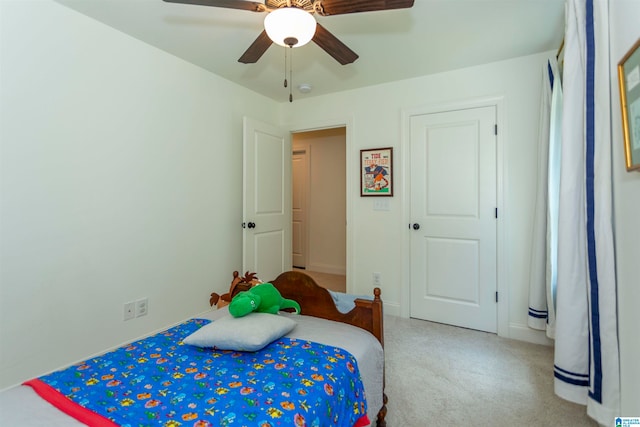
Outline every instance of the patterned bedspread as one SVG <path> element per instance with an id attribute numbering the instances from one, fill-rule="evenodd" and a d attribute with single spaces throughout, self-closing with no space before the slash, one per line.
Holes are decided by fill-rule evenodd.
<path id="1" fill-rule="evenodd" d="M 183 426 L 256 426 L 260 427 L 291 426 L 333 426 L 348 427 L 368 425 L 365 396 L 355 358 L 344 350 L 313 342 L 282 338 L 255 353 L 203 349 L 183 344 L 182 339 L 210 321 L 193 319 L 171 329 L 68 368 L 25 383 L 33 387 L 43 397 L 66 412 L 91 425 L 115 425 L 127 427 L 156 426 L 172 427 Z"/>

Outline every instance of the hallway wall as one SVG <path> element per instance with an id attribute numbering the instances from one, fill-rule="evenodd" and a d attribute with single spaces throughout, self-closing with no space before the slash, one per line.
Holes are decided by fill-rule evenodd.
<path id="1" fill-rule="evenodd" d="M 305 149 L 309 158 L 310 169 L 309 174 L 308 211 L 308 237 L 307 270 L 346 275 L 346 167 L 345 128 L 339 128 L 329 129 L 298 133 L 294 133 L 292 139 L 293 150 Z"/>

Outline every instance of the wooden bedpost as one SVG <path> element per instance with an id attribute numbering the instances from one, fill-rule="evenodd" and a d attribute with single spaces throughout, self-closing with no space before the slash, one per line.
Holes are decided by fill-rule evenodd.
<path id="1" fill-rule="evenodd" d="M 388 401 L 388 397 L 387 397 L 386 393 L 383 392 L 383 405 L 378 414 L 376 422 L 376 426 L 379 427 L 386 427 L 386 419 L 387 409 L 386 405 Z"/>
<path id="2" fill-rule="evenodd" d="M 379 340 L 384 349 L 384 344 L 383 315 L 383 304 L 381 298 L 381 290 L 377 286 L 374 290 L 374 297 L 372 311 L 373 317 L 372 321 L 374 330 L 374 334 Z"/>
<path id="3" fill-rule="evenodd" d="M 373 321 L 374 329 L 380 329 L 373 335 L 379 336 L 380 342 L 384 349 L 384 341 L 383 318 L 382 320 L 383 312 L 383 304 L 380 296 L 382 291 L 377 286 L 374 290 L 374 294 Z M 386 377 L 386 373 L 383 373 L 383 405 L 378 414 L 376 422 L 376 427 L 386 427 L 386 421 L 387 407 L 386 407 L 388 400 L 386 393 L 384 393 Z"/>

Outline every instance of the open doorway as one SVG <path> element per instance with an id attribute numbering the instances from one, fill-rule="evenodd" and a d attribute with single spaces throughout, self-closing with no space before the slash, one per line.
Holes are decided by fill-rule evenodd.
<path id="1" fill-rule="evenodd" d="M 346 127 L 335 128 L 292 133 L 292 258 L 294 268 L 303 270 L 315 279 L 318 284 L 332 290 L 342 292 L 346 290 Z"/>

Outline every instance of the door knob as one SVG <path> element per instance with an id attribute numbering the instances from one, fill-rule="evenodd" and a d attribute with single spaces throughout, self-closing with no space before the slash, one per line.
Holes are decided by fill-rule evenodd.
<path id="1" fill-rule="evenodd" d="M 256 224 L 254 222 L 250 222 L 247 224 L 248 228 L 252 229 L 256 227 Z"/>
<path id="2" fill-rule="evenodd" d="M 414 223 L 412 226 L 412 227 L 414 230 L 418 230 L 420 229 L 420 225 L 418 223 Z"/>

